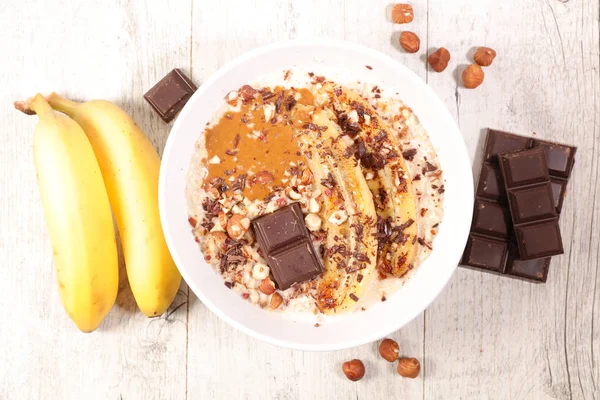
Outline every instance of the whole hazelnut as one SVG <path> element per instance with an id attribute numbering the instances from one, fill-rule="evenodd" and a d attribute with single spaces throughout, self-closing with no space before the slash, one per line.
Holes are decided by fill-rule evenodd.
<path id="1" fill-rule="evenodd" d="M 420 40 L 418 36 L 413 32 L 405 31 L 400 34 L 399 42 L 401 46 L 406 52 L 411 53 L 415 53 L 419 51 L 420 47 Z"/>
<path id="2" fill-rule="evenodd" d="M 392 9 L 392 18 L 393 22 L 399 24 L 403 24 L 412 22 L 414 18 L 414 14 L 413 7 L 409 4 L 395 4 Z"/>
<path id="3" fill-rule="evenodd" d="M 397 342 L 391 339 L 387 338 L 380 343 L 379 348 L 379 352 L 382 358 L 390 362 L 393 362 L 397 360 L 399 355 L 399 346 Z"/>
<path id="4" fill-rule="evenodd" d="M 473 89 L 477 87 L 483 83 L 484 79 L 484 73 L 481 67 L 477 64 L 471 64 L 463 71 L 462 76 L 463 84 L 465 88 Z"/>
<path id="5" fill-rule="evenodd" d="M 486 66 L 486 67 L 491 65 L 496 56 L 496 51 L 490 48 L 486 47 L 479 47 L 476 51 L 474 55 L 474 60 L 478 65 L 482 66 Z"/>
<path id="6" fill-rule="evenodd" d="M 269 304 L 269 307 L 272 309 L 276 309 L 280 307 L 283 302 L 283 300 L 282 296 L 278 293 L 274 293 L 271 297 Z"/>
<path id="7" fill-rule="evenodd" d="M 362 379 L 365 373 L 365 369 L 364 365 L 362 361 L 357 359 L 353 359 L 342 364 L 342 369 L 345 375 L 349 380 L 353 381 L 357 381 Z"/>
<path id="8" fill-rule="evenodd" d="M 439 72 L 437 73 L 444 71 L 447 67 L 450 60 L 451 56 L 449 52 L 446 48 L 442 47 L 433 53 L 428 57 L 428 62 L 434 71 Z"/>
<path id="9" fill-rule="evenodd" d="M 271 280 L 267 278 L 267 279 L 262 280 L 259 286 L 259 290 L 263 293 L 267 295 L 271 295 L 271 294 L 275 293 L 275 286 L 273 282 Z"/>
<path id="10" fill-rule="evenodd" d="M 404 357 L 400 358 L 397 369 L 398 374 L 404 377 L 414 379 L 419 375 L 420 371 L 420 362 L 415 358 L 408 358 Z"/>

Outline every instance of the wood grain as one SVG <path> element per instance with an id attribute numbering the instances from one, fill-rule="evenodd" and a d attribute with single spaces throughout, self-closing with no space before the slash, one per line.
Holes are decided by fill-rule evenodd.
<path id="1" fill-rule="evenodd" d="M 0 65 L 1 134 L 0 159 L 0 256 L 5 272 L 0 282 L 0 304 L 6 315 L 0 327 L 0 399 L 154 398 L 159 399 L 388 399 L 600 399 L 600 179 L 600 122 L 599 118 L 600 72 L 599 3 L 595 0 L 432 0 L 414 1 L 415 19 L 409 26 L 393 25 L 388 18 L 391 2 L 355 0 L 217 0 L 84 2 L 75 4 L 62 0 L 52 4 L 11 0 L 0 6 L 0 48 L 6 59 Z M 255 47 L 280 40 L 314 37 L 344 39 L 366 45 L 396 58 L 429 82 L 457 119 L 477 172 L 484 128 L 494 127 L 578 145 L 577 160 L 561 219 L 566 254 L 553 259 L 548 283 L 536 285 L 461 269 L 427 311 L 392 337 L 400 342 L 401 353 L 421 359 L 422 376 L 415 380 L 401 379 L 395 372 L 395 366 L 379 359 L 376 343 L 344 351 L 325 353 L 305 353 L 273 347 L 241 334 L 217 318 L 184 286 L 167 316 L 150 320 L 140 315 L 123 275 L 118 304 L 95 334 L 81 335 L 66 316 L 57 295 L 51 256 L 31 159 L 31 139 L 36 120 L 11 110 L 11 101 L 55 90 L 76 99 L 104 98 L 121 104 L 141 125 L 161 153 L 169 130 L 142 99 L 143 93 L 174 66 L 184 69 L 199 85 L 226 62 Z M 497 49 L 498 58 L 486 71 L 485 83 L 474 92 L 461 88 L 457 78 L 479 44 Z M 425 67 L 426 54 L 444 45 L 453 54 L 449 68 L 440 75 Z M 365 378 L 357 383 L 348 382 L 341 372 L 341 363 L 351 358 L 363 358 L 368 369 Z M 404 53 L 397 44 L 399 33 L 407 28 L 421 37 L 421 51 L 413 55 Z"/>

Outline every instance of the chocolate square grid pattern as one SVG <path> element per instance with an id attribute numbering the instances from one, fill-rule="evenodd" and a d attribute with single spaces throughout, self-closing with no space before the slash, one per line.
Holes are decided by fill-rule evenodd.
<path id="1" fill-rule="evenodd" d="M 542 147 L 536 147 L 531 149 L 499 155 L 499 164 L 503 177 L 517 243 L 520 259 L 524 261 L 562 254 L 563 250 L 562 240 L 558 223 L 558 215 L 556 211 L 546 159 L 546 150 Z"/>
<path id="2" fill-rule="evenodd" d="M 301 209 L 298 203 L 293 203 L 274 212 L 252 220 L 252 226 L 258 243 L 270 268 L 279 289 L 286 290 L 294 284 L 312 279 L 324 271 L 322 262 L 315 252 L 309 232 L 306 227 Z"/>

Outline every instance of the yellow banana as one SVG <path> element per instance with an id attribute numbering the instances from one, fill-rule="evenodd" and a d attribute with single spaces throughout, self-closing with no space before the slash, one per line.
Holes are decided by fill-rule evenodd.
<path id="1" fill-rule="evenodd" d="M 38 94 L 30 102 L 29 106 L 40 118 L 35 131 L 33 150 L 39 188 L 52 247 L 60 295 L 64 308 L 80 330 L 90 332 L 97 328 L 114 304 L 118 289 L 118 257 L 112 217 L 108 197 L 99 166 L 90 143 L 81 127 L 70 118 L 54 111 L 42 96 Z"/>
<path id="2" fill-rule="evenodd" d="M 127 113 L 116 105 L 106 101 L 96 100 L 83 103 L 72 102 L 53 93 L 49 96 L 48 101 L 53 108 L 68 115 L 81 125 L 91 144 L 99 163 L 120 234 L 129 282 L 134 296 L 139 307 L 144 314 L 150 317 L 160 315 L 166 311 L 176 294 L 181 282 L 181 276 L 173 261 L 164 238 L 158 210 L 158 180 L 160 164 L 160 158 L 150 141 Z"/>

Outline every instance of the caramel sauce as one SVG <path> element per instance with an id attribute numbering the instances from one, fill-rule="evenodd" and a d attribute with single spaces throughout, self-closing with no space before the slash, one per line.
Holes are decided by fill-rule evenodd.
<path id="1" fill-rule="evenodd" d="M 295 104 L 312 105 L 315 101 L 309 89 L 285 89 L 277 86 L 271 93 L 268 88 L 251 93 L 251 97 L 241 104 L 240 111 L 227 113 L 214 125 L 206 129 L 205 136 L 207 155 L 206 164 L 208 171 L 208 182 L 215 178 L 225 179 L 227 190 L 231 190 L 233 182 L 243 175 L 248 175 L 243 193 L 250 200 L 263 199 L 273 192 L 286 186 L 284 179 L 290 179 L 283 174 L 291 163 L 302 166 L 304 158 L 295 135 L 295 130 L 304 123 L 310 122 L 310 115 L 292 115 Z M 265 112 L 265 105 L 273 111 Z M 304 122 L 298 121 L 307 118 Z M 250 170 L 253 174 L 249 175 Z"/>

